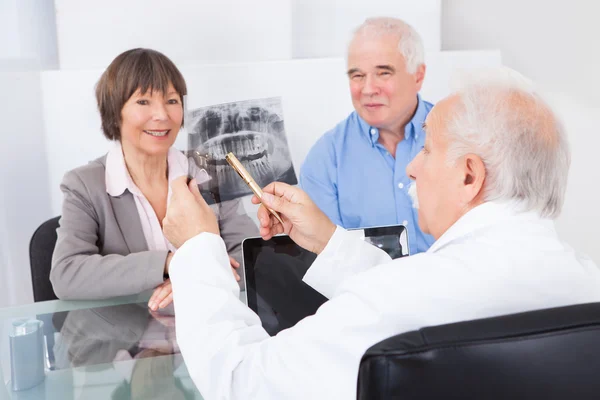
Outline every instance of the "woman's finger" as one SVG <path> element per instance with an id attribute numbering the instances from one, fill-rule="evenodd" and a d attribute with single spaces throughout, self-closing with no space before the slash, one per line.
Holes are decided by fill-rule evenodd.
<path id="1" fill-rule="evenodd" d="M 164 285 L 164 283 L 155 288 L 148 302 L 148 307 L 152 309 L 152 305 L 156 303 L 156 301 L 158 294 L 161 290 Z"/>
<path id="2" fill-rule="evenodd" d="M 232 267 L 232 271 L 234 276 L 236 280 L 236 281 L 240 281 L 241 278 L 240 277 L 235 268 Z"/>
<path id="3" fill-rule="evenodd" d="M 173 294 L 171 290 L 168 294 L 162 301 L 159 305 L 159 309 L 160 307 L 161 309 L 166 307 L 173 302 Z"/>
<path id="4" fill-rule="evenodd" d="M 240 266 L 240 263 L 232 257 L 230 255 L 229 257 L 231 266 L 237 268 Z"/>
<path id="5" fill-rule="evenodd" d="M 159 307 L 163 300 L 170 294 L 172 290 L 170 282 L 166 282 L 159 286 L 155 291 L 150 302 L 149 301 L 149 306 L 151 310 L 156 311 Z"/>

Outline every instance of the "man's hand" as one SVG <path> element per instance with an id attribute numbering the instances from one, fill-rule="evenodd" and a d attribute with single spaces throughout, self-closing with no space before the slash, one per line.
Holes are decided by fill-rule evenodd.
<path id="1" fill-rule="evenodd" d="M 198 189 L 195 179 L 192 179 L 188 186 L 186 183 L 187 177 L 183 176 L 174 180 L 171 184 L 172 194 L 165 218 L 163 220 L 163 229 L 165 236 L 174 247 L 178 248 L 182 246 L 186 241 L 203 232 L 219 234 L 218 222 L 214 213 L 202 197 Z"/>
<path id="2" fill-rule="evenodd" d="M 287 234 L 299 245 L 309 251 L 319 254 L 324 248 L 335 231 L 336 227 L 327 217 L 312 201 L 307 194 L 300 189 L 281 182 L 274 182 L 263 188 L 263 204 L 278 212 L 283 220 L 284 226 L 262 206 L 258 211 L 258 217 L 260 224 L 260 235 L 266 240 L 277 234 L 283 233 Z M 256 205 L 262 202 L 254 195 L 251 201 Z"/>
<path id="3" fill-rule="evenodd" d="M 173 302 L 172 286 L 169 278 L 161 284 L 155 288 L 151 297 L 148 302 L 148 306 L 152 311 L 156 311 L 160 308 L 164 308 Z"/>

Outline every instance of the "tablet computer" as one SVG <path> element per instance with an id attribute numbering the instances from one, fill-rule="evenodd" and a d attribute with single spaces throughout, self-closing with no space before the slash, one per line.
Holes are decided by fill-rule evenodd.
<path id="1" fill-rule="evenodd" d="M 272 336 L 282 330 L 292 326 L 305 317 L 313 314 L 328 299 L 301 280 L 317 255 L 296 245 L 287 235 L 280 235 L 266 241 L 260 237 L 246 238 L 242 244 L 244 277 L 246 284 L 247 305 L 258 314 L 265 329 Z M 394 225 L 352 230 L 364 240 L 384 250 L 393 258 L 397 258 L 409 255 L 407 231 L 403 225 Z"/>

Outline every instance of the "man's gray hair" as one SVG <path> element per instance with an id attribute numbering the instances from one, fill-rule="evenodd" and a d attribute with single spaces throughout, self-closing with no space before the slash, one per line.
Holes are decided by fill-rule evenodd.
<path id="1" fill-rule="evenodd" d="M 487 174 L 484 186 L 484 201 L 513 201 L 521 211 L 537 211 L 541 217 L 555 218 L 560 214 L 564 200 L 570 163 L 570 153 L 566 131 L 562 123 L 550 107 L 534 89 L 530 81 L 509 68 L 496 68 L 473 72 L 455 93 L 459 98 L 458 104 L 447 123 L 449 149 L 448 156 L 450 163 L 469 153 L 477 154 L 483 161 Z"/>
<path id="2" fill-rule="evenodd" d="M 361 36 L 366 37 L 375 37 L 387 35 L 392 35 L 399 38 L 398 49 L 405 61 L 406 65 L 406 71 L 410 74 L 414 74 L 419 66 L 425 63 L 424 48 L 422 40 L 417 31 L 410 25 L 400 19 L 388 17 L 367 18 L 354 32 L 353 37 Z"/>

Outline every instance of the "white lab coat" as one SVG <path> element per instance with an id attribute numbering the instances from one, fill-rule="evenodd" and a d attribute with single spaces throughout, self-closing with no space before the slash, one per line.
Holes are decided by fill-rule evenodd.
<path id="1" fill-rule="evenodd" d="M 305 281 L 330 299 L 316 314 L 270 338 L 261 326 L 258 316 L 239 301 L 239 288 L 232 275 L 223 240 L 216 235 L 203 233 L 185 243 L 176 253 L 171 263 L 170 272 L 173 283 L 177 338 L 190 375 L 205 399 L 304 399 L 353 399 L 356 395 L 357 374 L 360 358 L 369 347 L 388 337 L 423 327 L 572 304 L 600 301 L 600 271 L 590 259 L 577 256 L 572 249 L 558 239 L 552 221 L 541 219 L 534 213 L 516 213 L 507 205 L 486 203 L 470 211 L 458 221 L 425 253 L 392 261 L 384 252 L 362 241 L 350 232 L 338 228 L 325 249 L 304 277 Z"/>

